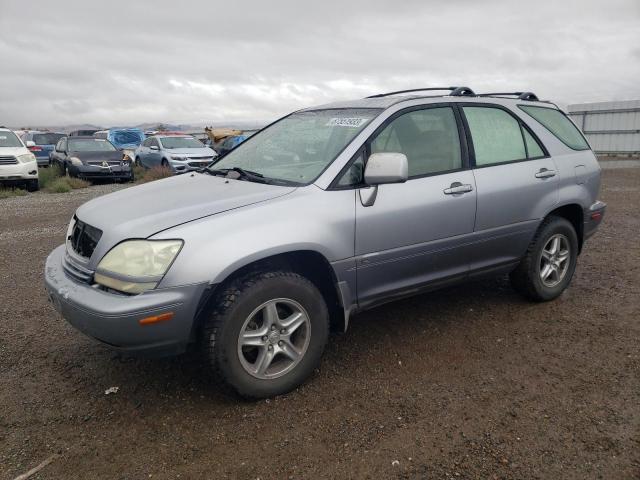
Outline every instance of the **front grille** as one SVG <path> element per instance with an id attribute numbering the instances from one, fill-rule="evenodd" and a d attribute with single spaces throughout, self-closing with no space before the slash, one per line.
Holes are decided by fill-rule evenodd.
<path id="1" fill-rule="evenodd" d="M 13 165 L 18 164 L 18 159 L 14 156 L 0 156 L 0 165 Z"/>
<path id="2" fill-rule="evenodd" d="M 86 258 L 90 258 L 96 246 L 102 235 L 102 231 L 85 223 L 76 218 L 76 222 L 73 228 L 69 241 L 72 248 L 78 255 Z"/>
<path id="3" fill-rule="evenodd" d="M 209 163 L 210 162 L 188 162 L 189 167 L 200 168 L 207 166 Z"/>
<path id="4" fill-rule="evenodd" d="M 65 254 L 63 265 L 64 270 L 69 276 L 78 281 L 84 283 L 91 283 L 93 278 L 93 271 L 87 269 L 77 263 L 67 254 Z"/>
<path id="5" fill-rule="evenodd" d="M 88 165 L 99 166 L 103 166 L 104 161 L 91 161 L 87 162 Z M 109 161 L 106 163 L 110 166 L 119 166 L 121 162 L 119 161 Z"/>
<path id="6" fill-rule="evenodd" d="M 207 161 L 211 161 L 213 157 L 209 156 L 193 156 L 188 158 L 190 159 L 188 160 L 198 160 Z"/>

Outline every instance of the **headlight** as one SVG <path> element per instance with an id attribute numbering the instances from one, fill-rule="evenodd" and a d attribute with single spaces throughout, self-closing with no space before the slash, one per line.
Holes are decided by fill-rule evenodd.
<path id="1" fill-rule="evenodd" d="M 112 249 L 103 257 L 98 266 L 94 278 L 96 283 L 125 293 L 138 294 L 155 288 L 166 272 L 178 254 L 183 244 L 183 240 L 129 240 L 119 244 Z"/>
<path id="2" fill-rule="evenodd" d="M 184 161 L 188 159 L 184 156 L 171 156 L 171 159 L 175 160 Z"/>
<path id="3" fill-rule="evenodd" d="M 70 162 L 71 160 L 72 165 L 76 166 L 80 166 L 84 164 L 82 162 L 79 158 L 75 157 L 70 157 Z"/>
<path id="4" fill-rule="evenodd" d="M 20 163 L 29 163 L 35 161 L 36 161 L 36 157 L 31 153 L 26 153 L 28 154 L 19 155 L 17 158 Z"/>

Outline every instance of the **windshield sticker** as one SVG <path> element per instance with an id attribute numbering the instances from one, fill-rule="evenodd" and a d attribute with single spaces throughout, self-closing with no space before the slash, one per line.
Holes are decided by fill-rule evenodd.
<path id="1" fill-rule="evenodd" d="M 327 126 L 353 127 L 357 128 L 361 126 L 369 120 L 365 118 L 331 118 L 326 125 Z"/>

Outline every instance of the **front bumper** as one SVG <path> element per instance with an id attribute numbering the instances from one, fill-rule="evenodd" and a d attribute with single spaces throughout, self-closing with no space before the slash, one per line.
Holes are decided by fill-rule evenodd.
<path id="1" fill-rule="evenodd" d="M 0 183 L 11 182 L 22 182 L 30 180 L 38 180 L 38 166 L 36 160 L 28 163 L 19 163 L 11 165 L 6 165 L 0 166 Z"/>
<path id="2" fill-rule="evenodd" d="M 45 286 L 50 300 L 56 309 L 70 324 L 83 333 L 115 349 L 135 353 L 146 353 L 156 355 L 169 355 L 183 353 L 192 339 L 192 329 L 200 302 L 208 286 L 206 283 L 154 290 L 139 295 L 129 296 L 107 292 L 74 280 L 65 273 L 63 265 L 66 249 L 64 244 L 52 251 L 46 261 L 45 270 Z M 140 325 L 138 320 L 172 311 L 175 315 L 170 320 L 149 325 Z"/>
<path id="3" fill-rule="evenodd" d="M 583 236 L 584 240 L 585 240 L 592 236 L 597 230 L 605 215 L 607 205 L 603 202 L 597 201 L 587 209 L 586 209 L 584 213 Z"/>
<path id="4" fill-rule="evenodd" d="M 189 160 L 183 161 L 170 159 L 169 162 L 172 169 L 175 173 L 184 173 L 198 170 L 204 168 L 210 164 L 213 160 L 206 161 L 200 160 Z"/>
<path id="5" fill-rule="evenodd" d="M 70 165 L 69 168 L 70 173 L 72 173 L 83 179 L 129 179 L 132 175 L 132 170 L 128 164 L 121 164 L 107 167 L 103 167 L 99 165 L 86 165 L 76 166 Z"/>

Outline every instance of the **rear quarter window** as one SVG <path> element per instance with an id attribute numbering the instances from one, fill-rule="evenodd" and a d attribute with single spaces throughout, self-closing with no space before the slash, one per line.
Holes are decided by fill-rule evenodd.
<path id="1" fill-rule="evenodd" d="M 575 125 L 560 111 L 555 109 L 525 105 L 519 105 L 519 108 L 532 117 L 541 124 L 555 136 L 566 145 L 572 149 L 577 150 L 587 150 L 590 148 L 584 137 Z"/>

